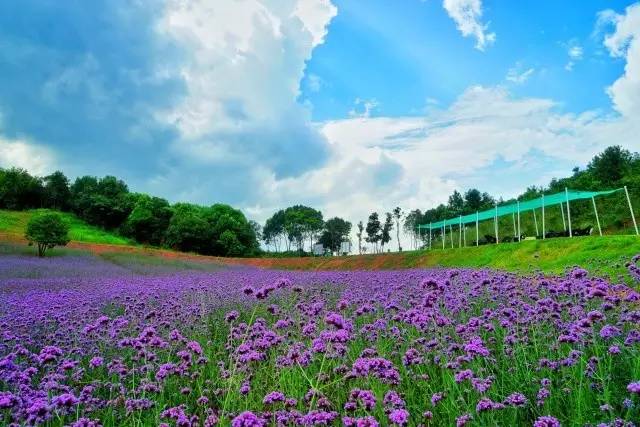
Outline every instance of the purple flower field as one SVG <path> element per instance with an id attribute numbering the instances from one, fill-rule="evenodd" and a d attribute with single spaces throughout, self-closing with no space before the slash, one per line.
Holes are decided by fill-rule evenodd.
<path id="1" fill-rule="evenodd" d="M 105 426 L 137 425 L 198 426 L 230 425 L 234 427 L 278 425 L 411 426 L 506 426 L 637 425 L 640 419 L 640 294 L 630 287 L 591 277 L 585 270 L 575 268 L 564 277 L 522 276 L 486 270 L 448 269 L 363 272 L 289 272 L 236 268 L 213 271 L 146 271 L 144 275 L 91 256 L 68 256 L 45 259 L 11 255 L 0 257 L 0 425 Z M 630 273 L 637 277 L 637 266 L 630 264 Z"/>

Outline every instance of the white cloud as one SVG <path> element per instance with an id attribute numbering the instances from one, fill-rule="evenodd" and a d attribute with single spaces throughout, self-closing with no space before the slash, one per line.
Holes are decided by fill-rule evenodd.
<path id="1" fill-rule="evenodd" d="M 612 11 L 601 12 L 599 22 L 606 21 L 613 25 L 614 31 L 606 35 L 604 41 L 605 46 L 613 57 L 624 58 L 626 62 L 624 74 L 613 83 L 607 90 L 615 108 L 624 116 L 640 118 L 640 2 L 627 7 L 624 14 L 618 14 Z"/>
<path id="2" fill-rule="evenodd" d="M 52 172 L 56 165 L 56 159 L 54 154 L 49 148 L 42 146 L 20 139 L 6 139 L 0 136 L 0 167 L 21 167 L 36 175 L 43 175 Z"/>
<path id="3" fill-rule="evenodd" d="M 372 112 L 380 106 L 379 102 L 375 99 L 366 99 L 356 98 L 353 109 L 348 112 L 349 116 L 352 117 L 369 118 Z"/>
<path id="4" fill-rule="evenodd" d="M 309 110 L 296 102 L 306 63 L 315 47 L 322 42 L 330 22 L 338 10 L 327 0 L 243 0 L 228 2 L 209 0 L 169 0 L 165 13 L 158 26 L 159 32 L 176 40 L 184 49 L 186 57 L 180 71 L 186 84 L 187 96 L 169 111 L 160 112 L 158 116 L 178 127 L 181 137 L 174 147 L 175 153 L 195 161 L 213 164 L 221 162 L 253 162 L 267 168 L 274 168 L 280 176 L 292 173 L 287 167 L 292 163 L 285 157 L 297 151 L 310 152 L 319 159 L 325 143 L 310 123 Z M 314 163 L 316 158 L 309 158 L 308 163 Z"/>
<path id="5" fill-rule="evenodd" d="M 527 98 L 513 98 L 505 88 L 476 86 L 468 89 L 449 108 L 432 111 L 421 117 L 357 117 L 323 123 L 322 132 L 330 143 L 331 155 L 325 166 L 308 172 L 299 177 L 278 180 L 269 178 L 264 181 L 260 204 L 249 207 L 251 214 L 262 221 L 278 208 L 293 203 L 305 203 L 320 207 L 327 217 L 342 216 L 354 223 L 367 217 L 371 211 L 386 212 L 399 205 L 406 210 L 432 207 L 445 200 L 453 190 L 475 187 L 508 197 L 520 193 L 526 186 L 548 184 L 549 172 L 567 174 L 574 165 L 584 165 L 596 153 L 615 142 L 628 147 L 634 147 L 640 123 L 591 111 L 578 115 L 559 113 L 557 103 L 549 99 Z M 507 166 L 497 166 L 498 161 L 507 162 Z"/>
<path id="6" fill-rule="evenodd" d="M 566 44 L 565 46 L 567 50 L 567 55 L 569 56 L 569 60 L 565 66 L 565 70 L 572 71 L 575 64 L 579 61 L 583 59 L 584 51 L 582 47 L 574 40 L 573 40 Z"/>
<path id="7" fill-rule="evenodd" d="M 488 46 L 495 42 L 496 36 L 494 32 L 488 32 L 488 25 L 483 24 L 481 20 L 482 16 L 482 4 L 481 0 L 443 0 L 443 6 L 449 15 L 454 21 L 458 29 L 464 37 L 470 36 L 476 38 L 476 48 L 482 51 Z"/>
<path id="8" fill-rule="evenodd" d="M 509 69 L 506 76 L 506 80 L 513 83 L 518 84 L 522 84 L 526 82 L 533 74 L 535 72 L 534 68 L 530 68 L 523 70 L 521 64 L 515 64 L 517 65 Z"/>

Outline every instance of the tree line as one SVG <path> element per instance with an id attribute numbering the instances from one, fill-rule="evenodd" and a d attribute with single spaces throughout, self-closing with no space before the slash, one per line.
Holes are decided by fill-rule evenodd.
<path id="1" fill-rule="evenodd" d="M 296 255 L 302 255 L 306 253 L 305 248 L 312 252 L 315 244 L 321 244 L 323 248 L 331 252 L 339 252 L 343 242 L 349 242 L 352 224 L 348 221 L 338 217 L 334 217 L 324 221 L 322 212 L 313 208 L 302 205 L 295 205 L 277 211 L 267 220 L 261 230 L 261 237 L 267 248 L 277 253 Z"/>
<path id="2" fill-rule="evenodd" d="M 113 176 L 98 177 L 90 176 L 78 177 L 72 184 L 61 170 L 43 177 L 30 175 L 25 169 L 15 168 L 0 169 L 0 208 L 15 210 L 46 208 L 71 212 L 90 224 L 117 232 L 140 243 L 209 255 L 226 256 L 256 256 L 260 251 L 257 236 L 258 225 L 248 220 L 241 211 L 225 204 L 215 204 L 211 206 L 204 206 L 188 203 L 171 204 L 165 199 L 141 193 L 130 192 L 125 182 Z"/>
<path id="3" fill-rule="evenodd" d="M 635 200 L 640 190 L 640 154 L 628 151 L 619 146 L 611 146 L 594 156 L 584 169 L 574 168 L 571 176 L 563 178 L 553 178 L 547 186 L 530 186 L 516 198 L 505 200 L 473 188 L 461 193 L 456 190 L 449 197 L 447 203 L 423 211 L 416 209 L 409 212 L 404 219 L 403 229 L 411 238 L 414 248 L 425 244 L 426 235 L 421 235 L 417 229 L 417 224 L 425 224 L 489 209 L 494 208 L 496 204 L 513 203 L 517 200 L 523 201 L 538 198 L 545 195 L 561 192 L 566 188 L 590 191 L 619 188 L 626 185 Z M 624 218 L 630 217 L 626 200 L 620 197 L 608 203 L 608 209 L 601 213 L 604 222 L 615 228 L 624 228 Z M 576 203 L 572 208 L 572 220 L 585 222 L 592 221 L 592 208 L 590 202 L 582 204 Z"/>

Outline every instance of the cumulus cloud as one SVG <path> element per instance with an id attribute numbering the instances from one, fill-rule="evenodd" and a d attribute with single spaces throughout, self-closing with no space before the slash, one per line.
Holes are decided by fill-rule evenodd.
<path id="1" fill-rule="evenodd" d="M 9 167 L 19 167 L 28 170 L 31 174 L 43 175 L 52 172 L 56 165 L 56 159 L 54 153 L 47 147 L 37 145 L 24 140 L 11 140 L 5 139 L 0 136 L 0 167 L 8 168 Z"/>
<path id="2" fill-rule="evenodd" d="M 158 31 L 176 40 L 187 54 L 179 70 L 186 83 L 187 94 L 182 101 L 161 114 L 167 122 L 178 127 L 181 136 L 172 147 L 174 151 L 193 160 L 215 164 L 229 162 L 242 164 L 248 161 L 274 171 L 278 177 L 294 175 L 321 163 L 325 157 L 326 142 L 310 123 L 309 110 L 296 102 L 306 63 L 315 47 L 323 41 L 327 26 L 338 10 L 327 0 L 245 0 L 238 2 L 190 1 L 170 0 L 158 25 Z"/>
<path id="3" fill-rule="evenodd" d="M 619 14 L 609 10 L 600 13 L 600 24 L 607 23 L 613 26 L 613 32 L 608 33 L 604 39 L 604 44 L 611 56 L 624 59 L 626 63 L 624 74 L 613 83 L 607 90 L 617 111 L 628 117 L 640 117 L 640 2 L 626 8 L 625 13 Z"/>
<path id="4" fill-rule="evenodd" d="M 494 43 L 496 39 L 496 34 L 488 31 L 488 24 L 482 24 L 482 4 L 481 0 L 443 0 L 443 6 L 449 15 L 454 21 L 458 29 L 464 37 L 473 37 L 477 40 L 475 47 L 479 50 L 483 51 L 488 46 Z"/>

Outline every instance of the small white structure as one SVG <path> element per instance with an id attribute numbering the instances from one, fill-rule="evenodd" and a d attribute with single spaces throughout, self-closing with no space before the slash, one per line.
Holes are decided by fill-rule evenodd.
<path id="1" fill-rule="evenodd" d="M 325 251 L 325 249 L 323 245 L 319 243 L 318 243 L 313 246 L 313 250 L 312 251 L 314 256 L 320 256 L 324 255 Z"/>
<path id="2" fill-rule="evenodd" d="M 340 246 L 339 254 L 342 255 L 348 255 L 351 251 L 351 242 L 349 241 L 343 241 Z"/>

